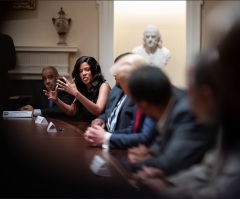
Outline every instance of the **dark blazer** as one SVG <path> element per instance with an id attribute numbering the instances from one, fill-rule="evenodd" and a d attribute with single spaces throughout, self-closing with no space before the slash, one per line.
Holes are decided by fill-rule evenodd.
<path id="1" fill-rule="evenodd" d="M 117 121 L 117 122 L 114 133 L 117 133 L 118 130 L 125 129 L 127 128 L 132 129 L 134 121 L 134 119 L 137 107 L 131 100 L 127 97 L 124 102 L 120 111 L 119 110 L 119 115 Z M 99 116 L 98 118 L 104 121 L 105 123 L 106 124 L 109 117 L 114 108 L 117 104 L 118 102 L 121 98 L 124 93 L 123 92 L 120 88 L 115 85 L 111 90 L 109 94 L 107 104 L 104 113 Z"/>
<path id="2" fill-rule="evenodd" d="M 16 64 L 16 56 L 15 47 L 13 41 L 11 37 L 5 34 L 0 33 L 0 83 L 2 86 L 1 85 L 0 100 L 0 112 L 1 112 L 8 106 L 6 106 L 10 92 L 9 93 L 10 87 L 10 83 L 8 75 L 8 71 L 15 68 Z"/>
<path id="3" fill-rule="evenodd" d="M 240 191 L 239 187 L 240 181 L 240 144 L 239 139 L 235 144 L 231 145 L 230 149 L 226 150 L 226 146 L 220 145 L 214 150 L 207 153 L 206 154 L 201 164 L 196 165 L 187 170 L 171 176 L 166 179 L 170 184 L 174 185 L 160 192 L 161 198 L 172 199 L 186 199 L 184 198 L 193 199 L 199 198 L 210 199 L 236 199 L 240 198 Z"/>
<path id="4" fill-rule="evenodd" d="M 165 124 L 165 132 L 161 132 L 156 138 L 153 143 L 150 147 L 150 149 L 154 155 L 154 158 L 144 161 L 135 166 L 137 169 L 142 167 L 143 165 L 155 167 L 163 170 L 166 175 L 172 174 L 176 172 L 187 168 L 194 164 L 199 162 L 202 158 L 205 152 L 214 145 L 214 142 L 218 131 L 218 127 L 214 127 L 208 128 L 204 127 L 197 122 L 192 112 L 188 98 L 185 92 L 176 88 L 173 88 L 173 93 L 175 100 L 171 109 L 168 115 L 167 120 Z"/>
<path id="5" fill-rule="evenodd" d="M 34 109 L 41 109 L 42 115 L 42 116 L 47 117 L 65 117 L 67 116 L 54 102 L 52 107 L 49 107 L 48 103 L 48 99 L 45 95 L 43 91 L 44 89 L 46 90 L 43 83 L 37 85 L 31 98 L 28 103 L 29 105 L 33 106 Z M 63 91 L 59 90 L 58 93 L 58 95 L 59 99 L 68 104 L 71 104 L 74 99 L 74 97 L 67 93 Z"/>
<path id="6" fill-rule="evenodd" d="M 0 53 L 1 62 L 0 63 L 0 74 L 3 74 L 1 73 L 6 72 L 15 68 L 16 62 L 16 56 L 15 47 L 13 41 L 11 37 L 5 34 L 0 33 Z"/>
<path id="7" fill-rule="evenodd" d="M 150 118 L 143 115 L 141 119 L 141 124 L 136 133 L 133 133 L 133 128 L 131 129 L 128 128 L 117 131 L 117 133 L 113 133 L 110 138 L 109 144 L 110 148 L 120 148 L 124 149 L 136 146 L 138 146 L 138 144 L 143 144 L 148 146 L 158 134 L 158 132 L 156 126 L 156 122 Z"/>

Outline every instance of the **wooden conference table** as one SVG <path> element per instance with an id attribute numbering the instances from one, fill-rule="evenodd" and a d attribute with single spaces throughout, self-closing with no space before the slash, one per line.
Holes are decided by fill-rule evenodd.
<path id="1" fill-rule="evenodd" d="M 96 148 L 88 146 L 84 139 L 83 134 L 88 125 L 87 123 L 81 123 L 74 121 L 67 121 L 47 118 L 47 122 L 53 122 L 57 129 L 57 133 L 47 133 L 47 125 L 36 124 L 34 118 L 20 118 L 12 119 L 1 119 L 1 170 L 1 197 L 62 197 L 109 198 L 118 198 L 145 197 L 144 194 L 136 191 L 130 186 L 127 180 L 128 172 L 122 165 L 119 160 L 125 160 L 127 153 L 123 150 L 113 150 L 105 151 L 100 148 Z M 96 175 L 91 171 L 90 166 L 95 155 L 99 156 L 107 162 L 104 167 L 107 172 L 108 176 L 100 176 Z"/>

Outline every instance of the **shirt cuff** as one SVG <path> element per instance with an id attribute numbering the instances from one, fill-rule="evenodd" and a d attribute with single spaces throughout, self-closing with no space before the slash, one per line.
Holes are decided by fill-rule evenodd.
<path id="1" fill-rule="evenodd" d="M 102 144 L 102 148 L 105 149 L 109 149 L 109 141 L 112 134 L 108 132 L 107 131 L 104 135 L 104 143 Z"/>
<path id="2" fill-rule="evenodd" d="M 33 112 L 33 116 L 38 116 L 42 114 L 40 109 L 34 109 Z"/>

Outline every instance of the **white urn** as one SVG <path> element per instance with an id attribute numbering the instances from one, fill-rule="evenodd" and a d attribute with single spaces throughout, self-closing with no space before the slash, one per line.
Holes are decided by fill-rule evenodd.
<path id="1" fill-rule="evenodd" d="M 59 12 L 58 11 L 59 17 L 57 18 L 52 18 L 52 21 L 56 29 L 59 36 L 59 42 L 56 44 L 61 45 L 67 45 L 67 43 L 65 41 L 67 32 L 68 32 L 71 22 L 71 21 L 70 17 L 69 19 L 65 18 L 65 13 L 62 8 L 62 6 Z"/>

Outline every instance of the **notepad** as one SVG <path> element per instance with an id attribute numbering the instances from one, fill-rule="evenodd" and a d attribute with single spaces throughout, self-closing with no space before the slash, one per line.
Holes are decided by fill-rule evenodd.
<path id="1" fill-rule="evenodd" d="M 95 155 L 93 158 L 93 159 L 90 166 L 91 171 L 96 175 L 104 177 L 110 177 L 111 175 L 110 171 L 107 166 L 106 163 L 107 162 L 100 157 L 101 156 Z"/>
<path id="2" fill-rule="evenodd" d="M 5 118 L 31 118 L 32 116 L 32 111 L 3 111 L 3 113 L 2 117 Z"/>

